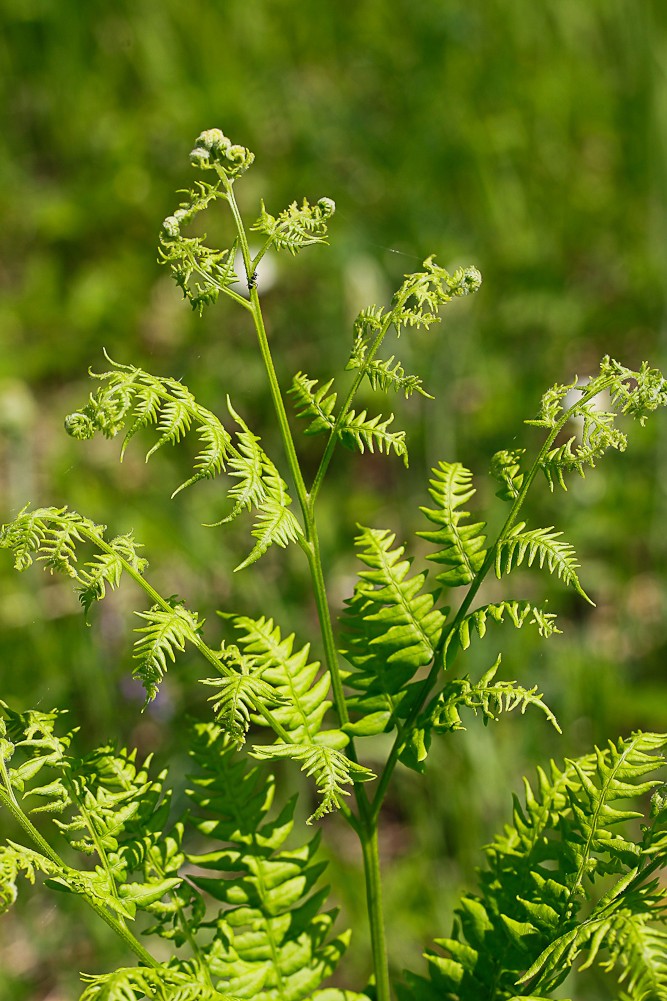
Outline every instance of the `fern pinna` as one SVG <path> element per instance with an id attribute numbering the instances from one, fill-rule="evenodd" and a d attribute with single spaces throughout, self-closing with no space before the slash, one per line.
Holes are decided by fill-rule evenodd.
<path id="1" fill-rule="evenodd" d="M 594 377 L 551 387 L 528 425 L 544 436 L 531 463 L 528 445 L 497 451 L 489 469 L 504 512 L 499 519 L 478 510 L 473 471 L 451 456 L 434 466 L 415 527 L 426 566 L 420 566 L 396 528 L 359 525 L 356 546 L 360 567 L 351 595 L 340 608 L 327 589 L 318 529 L 319 496 L 338 445 L 408 463 L 407 436 L 387 410 L 358 400 L 360 392 L 433 398 L 418 375 L 408 372 L 388 341 L 433 329 L 449 302 L 479 291 L 482 277 L 474 266 L 445 271 L 432 256 L 402 281 L 388 306 L 372 304 L 354 321 L 349 358 L 341 375 L 284 374 L 275 365 L 260 301 L 262 259 L 269 253 L 296 254 L 326 242 L 336 205 L 330 198 L 296 201 L 273 215 L 261 201 L 256 222 L 245 225 L 233 189 L 255 160 L 252 153 L 214 128 L 200 134 L 189 159 L 203 174 L 162 226 L 159 255 L 194 310 L 201 313 L 222 298 L 232 301 L 254 328 L 283 453 L 272 456 L 229 395 L 224 419 L 201 404 L 183 382 L 110 359 L 89 399 L 65 421 L 76 440 L 123 435 L 120 459 L 135 438 L 148 438 L 147 461 L 166 446 L 197 438 L 192 471 L 171 496 L 208 479 L 221 486 L 208 525 L 212 533 L 249 514 L 253 541 L 230 568 L 242 573 L 271 550 L 298 546 L 310 576 L 315 635 L 299 640 L 268 614 L 221 609 L 223 636 L 182 598 L 155 589 L 141 542 L 63 506 L 25 507 L 0 530 L 0 548 L 11 550 L 17 571 L 37 562 L 70 580 L 87 617 L 110 590 L 129 580 L 142 592 L 131 673 L 145 688 L 147 709 L 185 655 L 200 659 L 208 719 L 192 724 L 189 808 L 166 788 L 166 772 L 111 743 L 79 755 L 62 713 L 3 709 L 0 724 L 0 803 L 19 833 L 0 846 L 0 909 L 13 906 L 22 877 L 76 896 L 110 926 L 127 947 L 128 963 L 117 970 L 84 974 L 81 1001 L 182 1001 L 256 997 L 266 1001 L 390 1001 L 392 973 L 401 999 L 475 1001 L 549 997 L 576 963 L 599 965 L 632 1001 L 667 998 L 667 959 L 660 877 L 667 848 L 665 795 L 656 785 L 666 735 L 642 733 L 543 771 L 515 805 L 513 822 L 486 850 L 479 891 L 462 897 L 451 932 L 428 951 L 426 973 L 391 971 L 383 911 L 379 835 L 383 805 L 398 765 L 425 772 L 434 738 L 447 740 L 475 715 L 487 724 L 510 712 L 537 709 L 557 731 L 561 727 L 534 682 L 504 677 L 499 655 L 482 671 L 466 668 L 465 652 L 501 624 L 534 629 L 545 639 L 560 631 L 546 603 L 513 592 L 518 569 L 541 568 L 588 601 L 575 549 L 555 526 L 528 525 L 523 510 L 527 494 L 541 473 L 552 491 L 594 468 L 608 449 L 624 450 L 628 440 L 617 419 L 628 416 L 641 422 L 667 402 L 665 378 L 645 363 L 636 371 L 606 357 Z M 334 929 L 336 908 L 328 906 L 320 834 L 295 841 L 296 797 L 274 809 L 275 771 L 282 760 L 309 778 L 310 825 L 337 810 L 360 844 L 372 968 L 358 993 L 325 985 L 346 950 L 350 934 Z M 228 246 L 217 250 L 187 228 L 216 207 L 228 210 L 233 230 Z M 323 442 L 314 473 L 301 463 L 292 425 Z M 477 596 L 493 571 L 506 590 L 489 601 Z M 648 817 L 626 805 L 654 791 Z"/>

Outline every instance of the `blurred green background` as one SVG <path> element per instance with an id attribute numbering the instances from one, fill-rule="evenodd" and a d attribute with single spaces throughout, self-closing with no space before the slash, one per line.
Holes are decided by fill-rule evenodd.
<path id="1" fill-rule="evenodd" d="M 247 523 L 236 536 L 200 527 L 222 513 L 214 483 L 168 501 L 186 459 L 176 451 L 145 466 L 139 445 L 117 466 L 117 443 L 76 444 L 62 433 L 62 418 L 88 397 L 87 367 L 103 368 L 102 347 L 118 360 L 183 379 L 207 407 L 222 412 L 227 391 L 250 424 L 272 441 L 262 377 L 246 317 L 225 301 L 202 319 L 191 313 L 156 258 L 157 232 L 193 176 L 186 157 L 199 131 L 215 126 L 256 152 L 256 164 L 237 189 L 249 223 L 262 196 L 273 213 L 297 197 L 336 199 L 330 247 L 275 261 L 276 275 L 264 298 L 269 330 L 284 386 L 299 368 L 322 380 L 339 371 L 348 357 L 353 316 L 366 304 L 387 301 L 403 275 L 433 252 L 445 267 L 476 263 L 485 277 L 480 294 L 450 307 L 441 326 L 397 345 L 407 369 L 420 372 L 436 399 L 374 404 L 395 409 L 412 445 L 409 477 L 396 460 L 337 455 L 321 514 L 326 564 L 335 602 L 350 592 L 355 567 L 351 547 L 355 521 L 396 529 L 405 540 L 421 527 L 429 462 L 460 459 L 478 474 L 480 511 L 494 499 L 485 471 L 496 448 L 534 445 L 538 438 L 523 425 L 548 385 L 592 373 L 605 352 L 628 364 L 667 365 L 665 313 L 667 137 L 667 7 L 656 0 L 435 1 L 160 0 L 0 0 L 0 83 L 4 113 L 0 157 L 0 522 L 26 503 L 66 504 L 145 542 L 155 584 L 205 613 L 215 635 L 215 608 L 270 614 L 305 639 L 316 634 L 299 553 L 288 554 L 289 585 L 281 559 L 268 554 L 257 569 L 232 580 L 229 570 L 247 550 Z M 384 848 L 391 957 L 396 970 L 411 963 L 433 935 L 447 933 L 456 892 L 471 881 L 478 847 L 509 814 L 511 792 L 536 761 L 587 751 L 593 743 L 637 727 L 665 729 L 667 419 L 659 416 L 648 429 L 633 428 L 631 450 L 571 487 L 565 500 L 540 484 L 531 503 L 534 523 L 557 524 L 578 549 L 594 611 L 533 573 L 517 581 L 517 597 L 548 597 L 565 633 L 545 644 L 526 634 L 493 634 L 472 654 L 471 671 L 486 669 L 502 645 L 507 676 L 541 685 L 566 734 L 560 739 L 539 719 L 508 719 L 489 731 L 472 721 L 467 734 L 434 751 L 426 780 L 403 771 L 387 813 Z M 70 705 L 86 742 L 117 732 L 158 755 L 172 752 L 183 714 L 207 712 L 188 662 L 173 673 L 154 712 L 140 716 L 141 695 L 127 679 L 131 660 L 131 613 L 136 596 L 126 588 L 97 610 L 86 629 L 69 586 L 34 569 L 20 577 L 0 564 L 0 695 L 16 707 Z M 0 1001 L 60 1001 L 75 994 L 76 971 L 121 961 L 102 931 L 71 935 L 76 913 L 35 895 L 0 926 Z M 349 986 L 363 985 L 365 952 L 354 847 L 336 820 L 328 822 L 337 892 L 357 928 L 358 953 L 348 963 Z M 605 988 L 589 981 L 579 998 L 608 997 Z M 316 463 L 317 441 L 304 443 L 305 465 Z"/>

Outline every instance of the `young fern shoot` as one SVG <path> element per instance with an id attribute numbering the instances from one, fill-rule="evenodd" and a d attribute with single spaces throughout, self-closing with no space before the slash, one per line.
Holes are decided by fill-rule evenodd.
<path id="1" fill-rule="evenodd" d="M 434 328 L 450 301 L 479 291 L 482 276 L 472 265 L 448 273 L 430 257 L 401 283 L 388 306 L 372 304 L 356 317 L 346 372 L 325 379 L 279 371 L 266 335 L 256 269 L 267 252 L 291 254 L 325 243 L 335 206 L 330 198 L 296 201 L 274 216 L 261 201 L 257 221 L 246 227 L 233 188 L 253 163 L 254 155 L 213 128 L 199 135 L 190 162 L 211 179 L 197 181 L 162 227 L 159 253 L 194 310 L 201 313 L 223 298 L 244 311 L 254 330 L 283 451 L 271 456 L 229 395 L 225 420 L 199 403 L 183 383 L 110 358 L 86 404 L 66 418 L 66 431 L 78 440 L 123 435 L 120 458 L 136 436 L 155 435 L 145 459 L 193 434 L 200 441 L 192 474 L 173 490 L 172 499 L 204 479 L 218 481 L 228 504 L 210 531 L 250 514 L 252 546 L 233 572 L 244 572 L 274 547 L 299 546 L 307 563 L 319 628 L 304 642 L 271 615 L 220 609 L 230 634 L 216 646 L 205 639 L 206 622 L 179 598 L 162 596 L 148 580 L 148 564 L 132 535 L 107 536 L 106 526 L 67 508 L 25 506 L 0 532 L 0 548 L 9 549 L 20 572 L 36 561 L 71 579 L 86 615 L 127 577 L 145 593 L 150 607 L 139 609 L 133 671 L 151 703 L 187 646 L 205 660 L 203 720 L 192 727 L 191 809 L 174 810 L 165 772 L 112 743 L 80 756 L 58 711 L 18 713 L 0 702 L 0 805 L 17 823 L 22 839 L 0 845 L 0 910 L 15 902 L 19 876 L 77 896 L 116 932 L 128 949 L 128 965 L 106 973 L 85 973 L 81 1001 L 224 1001 L 235 997 L 269 1001 L 390 1001 L 393 988 L 404 1001 L 503 1001 L 549 997 L 579 959 L 610 972 L 633 1001 L 667 997 L 667 935 L 660 925 L 667 902 L 658 874 L 667 861 L 667 812 L 657 776 L 667 735 L 637 733 L 560 767 L 552 763 L 515 803 L 513 824 L 487 848 L 479 892 L 462 897 L 450 937 L 437 937 L 423 974 L 389 970 L 378 837 L 385 798 L 398 763 L 423 773 L 433 740 L 455 734 L 472 713 L 487 723 L 515 710 L 537 709 L 559 731 L 559 724 L 534 683 L 502 679 L 500 656 L 477 678 L 466 672 L 464 654 L 492 623 L 534 627 L 543 639 L 559 632 L 554 612 L 511 591 L 492 603 L 474 604 L 489 573 L 504 581 L 520 567 L 542 568 L 588 601 L 574 548 L 553 525 L 529 527 L 521 518 L 528 491 L 541 471 L 551 491 L 595 466 L 609 448 L 626 449 L 618 417 L 645 418 L 667 402 L 665 378 L 646 364 L 634 372 L 606 356 L 595 378 L 550 388 L 530 424 L 545 436 L 531 464 L 527 448 L 498 451 L 490 463 L 507 516 L 494 539 L 476 514 L 473 473 L 460 462 L 444 458 L 433 468 L 417 534 L 428 546 L 436 585 L 393 531 L 359 524 L 356 545 L 361 568 L 342 612 L 331 603 L 319 542 L 316 504 L 337 445 L 408 462 L 406 432 L 394 427 L 395 415 L 360 408 L 356 398 L 365 381 L 373 392 L 432 398 L 418 375 L 408 373 L 384 341 Z M 367 982 L 349 990 L 325 986 L 349 944 L 349 931 L 335 931 L 336 910 L 328 907 L 319 832 L 287 848 L 295 824 L 295 796 L 274 808 L 276 761 L 289 758 L 310 777 L 315 801 L 308 825 L 338 810 L 360 842 L 372 959 Z M 195 218 L 214 209 L 228 210 L 235 236 L 220 250 L 185 232 Z M 307 483 L 288 416 L 288 405 L 305 435 L 323 437 L 319 465 Z M 644 815 L 617 802 L 654 793 L 647 822 L 634 836 L 626 824 Z M 390 748 L 385 761 L 371 770 L 367 739 L 386 733 Z M 36 812 L 51 820 L 47 836 L 33 823 Z M 581 435 L 561 438 L 574 419 L 581 423 Z M 256 253 L 250 251 L 249 232 L 264 240 Z M 86 856 L 79 869 L 69 864 L 73 852 Z M 159 950 L 143 942 L 163 938 Z"/>

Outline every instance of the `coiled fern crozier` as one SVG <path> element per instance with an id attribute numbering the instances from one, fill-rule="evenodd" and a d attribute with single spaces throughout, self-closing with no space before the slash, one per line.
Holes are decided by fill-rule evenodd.
<path id="1" fill-rule="evenodd" d="M 333 608 L 326 589 L 317 528 L 318 498 L 337 445 L 409 461 L 405 432 L 394 429 L 394 414 L 371 413 L 356 402 L 364 382 L 375 392 L 430 395 L 418 376 L 408 373 L 384 341 L 435 325 L 448 302 L 477 292 L 482 278 L 474 266 L 447 272 L 431 256 L 399 286 L 389 305 L 370 305 L 355 320 L 347 374 L 319 380 L 299 371 L 287 387 L 278 379 L 262 316 L 258 269 L 265 254 L 324 244 L 335 205 L 330 199 L 296 202 L 274 216 L 261 204 L 258 219 L 247 229 L 233 190 L 255 157 L 216 128 L 200 134 L 189 160 L 203 174 L 163 226 L 159 254 L 194 309 L 202 312 L 222 297 L 231 300 L 254 328 L 283 450 L 270 456 L 242 414 L 244 402 L 227 400 L 227 414 L 217 415 L 198 402 L 184 384 L 110 359 L 88 401 L 65 421 L 74 439 L 123 436 L 121 455 L 138 434 L 153 436 L 146 457 L 191 435 L 199 441 L 192 473 L 173 493 L 217 477 L 229 501 L 215 529 L 249 516 L 252 541 L 236 572 L 250 567 L 272 547 L 299 546 L 309 570 L 319 627 L 307 642 L 270 617 L 223 611 L 228 630 L 223 645 L 209 643 L 200 613 L 154 588 L 140 542 L 65 507 L 25 507 L 1 529 L 0 542 L 22 572 L 34 562 L 70 578 L 85 614 L 128 577 L 143 595 L 132 670 L 151 702 L 187 645 L 202 658 L 202 720 L 192 731 L 189 806 L 170 792 L 167 771 L 112 742 L 82 754 L 62 712 L 17 711 L 0 702 L 0 806 L 22 835 L 0 845 L 0 910 L 12 907 L 22 878 L 75 896 L 116 932 L 127 948 L 127 965 L 109 972 L 84 972 L 80 1001 L 259 999 L 263 1001 L 388 1001 L 392 994 L 385 938 L 378 835 L 383 803 L 398 763 L 422 773 L 433 740 L 459 731 L 469 711 L 491 721 L 502 713 L 536 707 L 556 729 L 559 725 L 538 690 L 501 677 L 499 657 L 480 678 L 465 672 L 465 656 L 474 634 L 483 637 L 490 622 L 536 629 L 544 639 L 558 631 L 553 613 L 512 593 L 490 604 L 475 602 L 482 584 L 491 572 L 503 581 L 522 564 L 547 570 L 588 602 L 574 549 L 554 526 L 533 526 L 521 520 L 526 496 L 540 471 L 553 491 L 594 466 L 607 450 L 627 447 L 619 416 L 644 420 L 667 401 L 665 378 L 645 363 L 637 372 L 606 356 L 591 379 L 550 388 L 530 424 L 542 430 L 543 442 L 532 461 L 524 449 L 500 451 L 490 461 L 506 516 L 495 534 L 474 514 L 473 473 L 459 462 L 441 460 L 425 486 L 418 533 L 434 570 L 416 567 L 408 547 L 382 525 L 357 527 L 358 579 L 342 610 Z M 667 734 L 636 733 L 575 760 L 540 768 L 515 803 L 512 823 L 486 848 L 477 891 L 464 895 L 455 911 L 452 930 L 435 939 L 421 972 L 404 972 L 392 987 L 402 1001 L 495 1001 L 548 998 L 574 967 L 597 964 L 616 980 L 620 997 L 641 1001 L 667 998 L 667 893 L 662 871 L 667 862 L 667 801 L 659 780 Z M 284 758 L 310 776 L 315 801 L 311 824 L 338 810 L 361 843 L 373 968 L 358 990 L 326 986 L 350 940 L 327 901 L 320 833 L 293 840 L 296 796 L 274 804 L 274 765 Z M 188 232 L 189 223 L 218 204 L 230 213 L 236 237 L 220 251 Z M 291 429 L 301 420 L 305 435 L 322 437 L 316 475 L 306 478 Z M 367 739 L 382 733 L 390 748 L 382 767 L 368 768 Z M 51 819 L 48 837 L 35 824 L 36 813 Z M 573 418 L 582 431 L 562 442 Z"/>

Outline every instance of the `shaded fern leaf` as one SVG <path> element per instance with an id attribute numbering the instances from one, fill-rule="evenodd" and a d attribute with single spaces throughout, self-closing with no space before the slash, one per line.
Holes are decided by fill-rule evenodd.
<path id="1" fill-rule="evenodd" d="M 655 868 L 666 861 L 664 815 L 660 814 L 644 827 L 638 841 L 629 838 L 627 824 L 643 815 L 626 805 L 629 798 L 643 797 L 660 783 L 655 773 L 665 762 L 661 752 L 667 743 L 666 734 L 635 734 L 558 768 L 552 761 L 548 772 L 538 768 L 536 785 L 525 782 L 524 803 L 515 798 L 513 823 L 485 849 L 486 867 L 479 872 L 479 893 L 465 895 L 457 908 L 452 937 L 435 940 L 437 948 L 428 951 L 429 980 L 408 974 L 406 996 L 422 999 L 446 996 L 454 1001 L 474 1001 L 490 995 L 502 1001 L 525 996 L 548 997 L 579 956 L 615 973 L 634 999 L 661 998 L 667 990 L 664 936 L 660 927 L 667 899 L 654 877 Z M 610 890 L 608 876 L 615 880 Z"/>
<path id="2" fill-rule="evenodd" d="M 570 544 L 561 540 L 562 532 L 553 530 L 553 526 L 525 531 L 525 522 L 519 522 L 511 529 L 506 538 L 502 539 L 497 548 L 495 561 L 496 573 L 498 578 L 521 565 L 526 559 L 529 567 L 537 560 L 540 568 L 546 566 L 549 572 L 558 576 L 565 584 L 573 587 L 589 604 L 595 605 L 582 588 L 576 572 L 579 566 L 574 549 Z"/>
<path id="3" fill-rule="evenodd" d="M 135 631 L 142 635 L 135 643 L 133 657 L 138 662 L 132 672 L 134 677 L 140 680 L 146 692 L 146 704 L 154 699 L 158 693 L 159 685 L 168 669 L 168 661 L 175 662 L 177 651 L 183 652 L 187 642 L 196 644 L 199 639 L 199 631 L 204 623 L 197 615 L 186 608 L 183 604 L 177 603 L 167 610 L 157 604 L 148 610 L 134 613 L 148 622 L 147 626 L 137 627 Z"/>
<path id="4" fill-rule="evenodd" d="M 470 516 L 468 511 L 458 510 L 476 493 L 472 483 L 472 473 L 460 463 L 449 463 L 441 461 L 432 471 L 433 477 L 430 481 L 429 493 L 438 506 L 437 510 L 424 507 L 419 508 L 430 521 L 439 526 L 436 531 L 420 531 L 416 535 L 444 548 L 426 558 L 445 565 L 446 569 L 437 575 L 436 580 L 449 587 L 456 587 L 470 583 L 482 566 L 486 555 L 484 529 L 485 523 L 462 524 Z"/>
<path id="5" fill-rule="evenodd" d="M 345 648 L 342 652 L 354 668 L 345 683 L 355 691 L 348 701 L 350 710 L 361 713 L 361 720 L 348 728 L 350 733 L 361 735 L 382 731 L 392 720 L 405 694 L 407 684 L 417 671 L 431 662 L 445 619 L 443 612 L 435 608 L 436 594 L 423 591 L 426 578 L 425 571 L 409 577 L 411 559 L 403 559 L 404 547 L 393 547 L 396 535 L 387 531 L 360 527 L 361 533 L 355 540 L 359 558 L 368 569 L 361 571 L 352 597 L 347 600 L 343 620 Z"/>
<path id="6" fill-rule="evenodd" d="M 102 386 L 82 409 L 68 416 L 64 424 L 69 434 L 80 440 L 89 439 L 100 431 L 106 437 L 114 437 L 125 427 L 126 433 L 121 452 L 121 459 L 129 442 L 140 430 L 154 426 L 159 434 L 158 441 L 147 451 L 147 460 L 160 448 L 168 444 L 176 444 L 194 427 L 201 443 L 201 448 L 194 461 L 195 472 L 174 491 L 172 497 L 195 482 L 216 476 L 226 467 L 231 439 L 229 434 L 216 416 L 210 411 L 198 404 L 188 388 L 175 379 L 154 376 L 136 367 L 115 362 L 106 355 L 113 368 L 106 372 L 91 375 L 102 382 Z"/>
<path id="7" fill-rule="evenodd" d="M 251 230 L 265 234 L 269 239 L 270 244 L 278 251 L 286 249 L 294 256 L 305 247 L 327 242 L 327 223 L 335 211 L 335 204 L 332 199 L 323 197 L 313 206 L 304 197 L 301 207 L 294 201 L 276 217 L 267 212 L 263 200 L 261 204 L 260 216 L 252 226 Z"/>
<path id="8" fill-rule="evenodd" d="M 192 752 L 198 771 L 191 794 L 197 810 L 197 827 L 202 835 L 220 844 L 189 858 L 197 867 L 211 870 L 215 876 L 193 875 L 193 882 L 223 906 L 201 926 L 214 932 L 206 947 L 209 969 L 219 988 L 239 998 L 274 1001 L 277 996 L 306 1001 L 334 971 L 349 941 L 349 932 L 331 935 L 337 911 L 324 909 L 328 888 L 317 885 L 326 864 L 317 859 L 318 835 L 300 847 L 284 847 L 293 829 L 296 798 L 292 798 L 277 815 L 272 812 L 276 778 L 261 765 L 244 760 L 235 753 L 234 743 L 214 724 L 198 724 Z"/>

